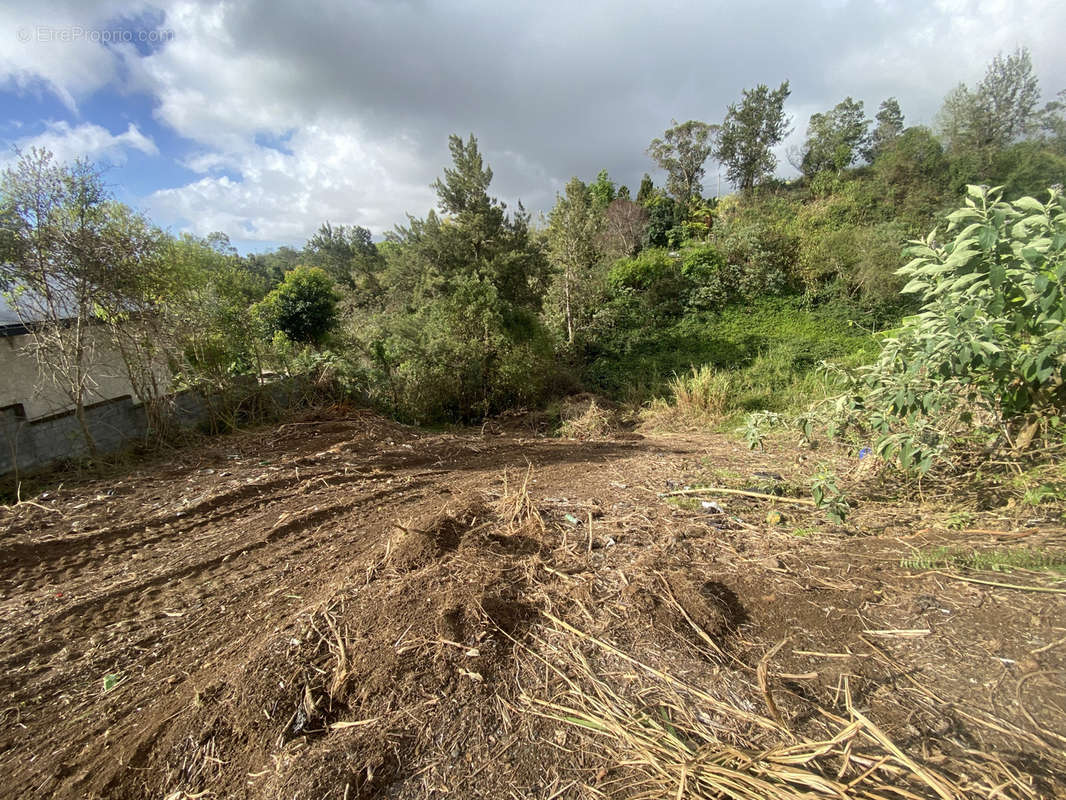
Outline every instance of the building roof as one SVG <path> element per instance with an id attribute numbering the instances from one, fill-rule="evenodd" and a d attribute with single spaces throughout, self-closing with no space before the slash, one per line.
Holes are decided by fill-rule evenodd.
<path id="1" fill-rule="evenodd" d="M 17 310 L 12 304 L 10 299 L 5 292 L 0 291 L 0 336 L 7 336 L 20 335 L 27 332 L 27 325 L 44 319 L 40 311 L 34 308 L 34 303 L 20 303 L 21 308 Z"/>
<path id="2" fill-rule="evenodd" d="M 6 297 L 0 292 L 0 336 L 5 336 L 18 335 L 25 332 L 25 327 L 17 312 L 11 305 Z"/>

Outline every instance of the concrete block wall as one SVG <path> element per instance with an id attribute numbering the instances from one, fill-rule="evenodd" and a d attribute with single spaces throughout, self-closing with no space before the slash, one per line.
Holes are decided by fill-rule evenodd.
<path id="1" fill-rule="evenodd" d="M 0 478 L 16 471 L 22 475 L 65 460 L 75 460 L 89 455 L 76 415 L 71 411 L 36 419 L 28 419 L 23 404 L 13 404 L 0 408 Z M 87 424 L 99 452 L 103 454 L 121 452 L 148 437 L 149 420 L 144 408 L 128 395 L 86 406 Z M 212 412 L 211 404 L 197 391 L 184 391 L 171 397 L 170 418 L 177 427 L 191 429 L 208 423 Z M 301 402 L 302 395 L 289 380 L 280 380 L 261 388 L 252 380 L 246 388 L 278 412 Z"/>
<path id="2" fill-rule="evenodd" d="M 27 420 L 21 404 L 0 409 L 0 475 L 15 471 L 26 472 L 41 468 L 60 461 L 85 457 L 89 454 L 77 419 L 73 411 L 33 420 Z M 143 407 L 134 403 L 129 396 L 94 404 L 86 408 L 86 423 L 100 453 L 115 453 L 127 448 L 143 438 L 147 431 L 147 422 Z"/>

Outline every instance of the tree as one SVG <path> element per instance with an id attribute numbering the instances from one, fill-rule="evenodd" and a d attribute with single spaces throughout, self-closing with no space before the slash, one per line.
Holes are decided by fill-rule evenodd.
<path id="1" fill-rule="evenodd" d="M 292 269 L 307 259 L 307 255 L 288 246 L 281 246 L 275 250 L 262 253 L 250 253 L 245 258 L 245 263 L 248 270 L 261 277 L 267 282 L 268 288 L 272 288 L 282 280 L 285 272 Z"/>
<path id="2" fill-rule="evenodd" d="M 1047 147 L 1060 156 L 1066 156 L 1066 88 L 1056 95 L 1056 99 L 1047 103 L 1040 116 L 1041 139 Z"/>
<path id="3" fill-rule="evenodd" d="M 270 281 L 239 258 L 220 253 L 205 240 L 184 233 L 168 243 L 165 261 L 174 271 L 176 278 L 161 307 L 169 335 L 174 337 L 181 357 L 175 359 L 175 381 L 178 386 L 194 386 L 207 397 L 216 414 L 225 414 L 226 403 L 216 404 L 216 399 L 222 399 L 233 386 L 234 376 L 254 370 L 262 382 L 265 370 L 264 361 L 269 352 L 263 317 L 252 311 L 269 291 Z M 225 422 L 231 427 L 237 423 L 232 416 Z"/>
<path id="4" fill-rule="evenodd" d="M 602 169 L 598 174 L 596 180 L 587 186 L 593 205 L 602 212 L 615 198 L 616 194 L 615 184 L 609 177 L 607 169 Z"/>
<path id="5" fill-rule="evenodd" d="M 425 221 L 413 220 L 410 229 L 399 228 L 393 240 L 416 245 L 408 254 L 418 253 L 420 275 L 416 279 L 426 289 L 435 281 L 444 292 L 455 279 L 465 275 L 488 281 L 493 285 L 501 301 L 515 308 L 535 312 L 539 311 L 550 270 L 543 253 L 529 235 L 529 215 L 520 204 L 515 214 L 507 215 L 505 205 L 487 193 L 494 173 L 484 162 L 473 134 L 466 143 L 460 137 L 452 135 L 449 143 L 455 167 L 444 169 L 444 179 L 434 182 L 444 220 L 432 212 Z"/>
<path id="6" fill-rule="evenodd" d="M 360 226 L 331 225 L 327 220 L 307 242 L 304 249 L 304 259 L 308 264 L 319 267 L 326 271 L 335 283 L 356 293 L 360 301 L 365 302 L 378 291 L 378 278 L 383 262 L 369 230 Z"/>
<path id="7" fill-rule="evenodd" d="M 938 116 L 938 128 L 951 152 L 972 151 L 980 154 L 987 163 L 994 151 L 1001 150 L 1033 132 L 1039 121 L 1037 106 L 1040 96 L 1038 78 L 1033 74 L 1030 54 L 1026 48 L 1020 48 L 1008 56 L 997 55 L 989 65 L 984 76 L 975 91 L 970 91 L 963 83 L 956 87 L 946 98 Z"/>
<path id="8" fill-rule="evenodd" d="M 1019 48 L 1011 55 L 1004 57 L 1000 54 L 994 57 L 976 91 L 978 145 L 1002 149 L 1032 132 L 1036 119 L 1035 113 L 1040 96 L 1038 79 L 1033 72 L 1031 58 L 1027 48 Z"/>
<path id="9" fill-rule="evenodd" d="M 904 130 L 904 117 L 898 102 L 895 97 L 890 97 L 882 102 L 875 118 L 876 126 L 870 135 L 868 144 L 863 153 L 864 158 L 872 164 L 888 145 L 896 139 Z"/>
<path id="10" fill-rule="evenodd" d="M 234 257 L 238 256 L 238 252 L 235 246 L 232 245 L 230 238 L 225 232 L 219 231 L 208 233 L 204 240 L 208 247 L 209 247 L 222 256 L 230 257 Z"/>
<path id="11" fill-rule="evenodd" d="M 291 341 L 309 344 L 319 347 L 337 323 L 337 297 L 331 277 L 322 268 L 302 266 L 286 273 L 282 282 L 267 295 L 257 306 L 257 312 L 272 329 L 283 332 Z"/>
<path id="12" fill-rule="evenodd" d="M 597 243 L 604 224 L 604 217 L 590 188 L 574 176 L 567 184 L 564 195 L 558 197 L 556 204 L 550 213 L 547 234 L 549 259 L 557 271 L 550 295 L 565 332 L 567 342 L 573 345 L 577 329 L 584 327 L 590 312 L 595 280 L 595 270 L 601 255 Z"/>
<path id="13" fill-rule="evenodd" d="M 642 206 L 647 206 L 655 196 L 656 192 L 653 181 L 649 174 L 645 173 L 643 176 L 637 192 L 636 202 Z"/>
<path id="14" fill-rule="evenodd" d="M 685 218 L 685 210 L 671 197 L 661 193 L 656 193 L 644 208 L 649 216 L 644 227 L 641 245 L 646 248 L 671 247 L 679 245 L 682 235 L 681 226 Z"/>
<path id="15" fill-rule="evenodd" d="M 748 192 L 774 172 L 778 163 L 770 148 L 780 143 L 791 130 L 782 105 L 790 94 L 789 81 L 784 81 L 775 91 L 762 84 L 752 90 L 744 90 L 741 103 L 730 105 L 722 125 L 714 155 L 726 168 L 728 179 L 742 191 Z"/>
<path id="16" fill-rule="evenodd" d="M 682 123 L 672 120 L 672 127 L 667 129 L 662 138 L 653 139 L 646 152 L 667 174 L 667 190 L 679 202 L 686 205 L 692 197 L 697 196 L 702 192 L 702 182 L 705 172 L 705 162 L 712 152 L 719 127 L 695 120 Z"/>
<path id="17" fill-rule="evenodd" d="M 84 413 L 91 398 L 102 344 L 107 341 L 107 315 L 128 310 L 151 271 L 150 261 L 157 255 L 161 234 L 108 194 L 98 167 L 83 159 L 70 164 L 57 164 L 49 151 L 32 148 L 0 177 L 0 219 L 4 223 L 0 240 L 0 282 L 9 301 L 29 331 L 38 368 L 71 403 L 89 454 L 95 456 L 96 446 Z"/>
<path id="18" fill-rule="evenodd" d="M 959 83 L 946 96 L 936 118 L 936 129 L 948 151 L 955 152 L 976 147 L 976 135 L 973 128 L 976 115 L 976 98 L 964 83 Z"/>
<path id="19" fill-rule="evenodd" d="M 538 318 L 552 271 L 540 240 L 530 234 L 528 213 L 519 205 L 515 214 L 508 214 L 504 205 L 487 193 L 493 175 L 479 152 L 476 138 L 450 137 L 453 164 L 436 183 L 441 215 L 432 210 L 424 219 L 413 218 L 387 236 L 387 266 L 382 278 L 385 294 L 383 309 L 358 333 L 388 385 L 394 409 L 410 419 L 474 419 L 510 404 L 531 402 L 537 398 L 551 360 L 550 339 Z"/>
<path id="20" fill-rule="evenodd" d="M 828 112 L 813 114 L 810 119 L 801 167 L 805 176 L 810 178 L 825 170 L 839 172 L 852 165 L 863 149 L 870 123 L 865 117 L 863 102 L 847 97 Z"/>
<path id="21" fill-rule="evenodd" d="M 619 195 L 606 209 L 604 227 L 600 235 L 602 249 L 608 258 L 633 257 L 639 248 L 650 216 L 643 206 Z"/>
<path id="22" fill-rule="evenodd" d="M 437 179 L 432 186 L 438 195 L 440 209 L 447 214 L 461 215 L 477 214 L 484 215 L 491 209 L 501 209 L 501 204 L 486 193 L 493 177 L 492 169 L 485 165 L 475 138 L 472 133 L 465 144 L 461 137 L 454 135 L 449 136 L 449 147 L 453 160 L 453 168 L 444 168 L 444 180 Z"/>

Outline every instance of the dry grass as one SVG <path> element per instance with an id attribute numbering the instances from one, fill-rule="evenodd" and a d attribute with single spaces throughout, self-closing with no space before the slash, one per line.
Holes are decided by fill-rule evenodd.
<path id="1" fill-rule="evenodd" d="M 642 411 L 643 423 L 652 429 L 685 431 L 706 429 L 719 423 L 733 410 L 738 391 L 733 374 L 716 370 L 708 365 L 694 367 L 687 375 L 675 375 L 668 383 L 670 399 L 656 398 Z"/>
<path id="2" fill-rule="evenodd" d="M 608 438 L 618 430 L 619 426 L 616 412 L 606 404 L 593 397 L 589 398 L 582 397 L 575 401 L 565 403 L 562 410 L 562 420 L 558 434 L 566 438 L 586 441 L 604 439 Z"/>
<path id="3" fill-rule="evenodd" d="M 606 796 L 638 798 L 734 798 L 738 800 L 794 800 L 817 797 L 860 798 L 938 798 L 952 800 L 1007 798 L 1035 800 L 1039 795 L 1029 782 L 992 754 L 969 750 L 963 771 L 951 772 L 952 762 L 935 767 L 910 757 L 852 703 L 846 677 L 843 686 L 844 707 L 840 715 L 816 706 L 802 733 L 791 728 L 770 693 L 769 663 L 785 641 L 768 651 L 758 664 L 757 682 L 770 716 L 751 711 L 745 699 L 694 686 L 546 612 L 548 626 L 533 655 L 552 678 L 555 689 L 527 692 L 521 698 L 535 714 L 570 725 L 594 739 L 612 767 L 613 781 L 602 787 Z"/>
<path id="4" fill-rule="evenodd" d="M 542 532 L 546 530 L 544 521 L 536 505 L 530 496 L 528 491 L 530 480 L 532 476 L 532 465 L 528 465 L 520 484 L 513 480 L 505 470 L 503 478 L 504 485 L 502 494 L 496 503 L 496 509 L 500 522 L 508 528 L 512 533 L 524 525 L 531 524 Z"/>
<path id="5" fill-rule="evenodd" d="M 676 408 L 683 414 L 688 416 L 715 419 L 722 418 L 730 409 L 730 402 L 735 392 L 732 377 L 729 373 L 716 370 L 708 365 L 704 365 L 698 368 L 694 367 L 688 375 L 682 376 L 675 375 L 669 384 Z"/>

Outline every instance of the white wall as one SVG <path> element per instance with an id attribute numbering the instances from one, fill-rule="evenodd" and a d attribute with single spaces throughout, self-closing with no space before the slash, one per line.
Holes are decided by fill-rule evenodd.
<path id="1" fill-rule="evenodd" d="M 73 405 L 65 393 L 53 383 L 47 373 L 41 375 L 32 351 L 32 337 L 28 334 L 14 336 L 0 336 L 0 408 L 16 404 L 23 404 L 27 419 L 32 420 L 71 410 Z M 135 397 L 123 360 L 117 351 L 104 341 L 105 337 L 98 332 L 90 331 L 91 354 L 87 361 L 90 377 L 89 389 L 85 398 L 86 405 L 127 395 Z"/>

